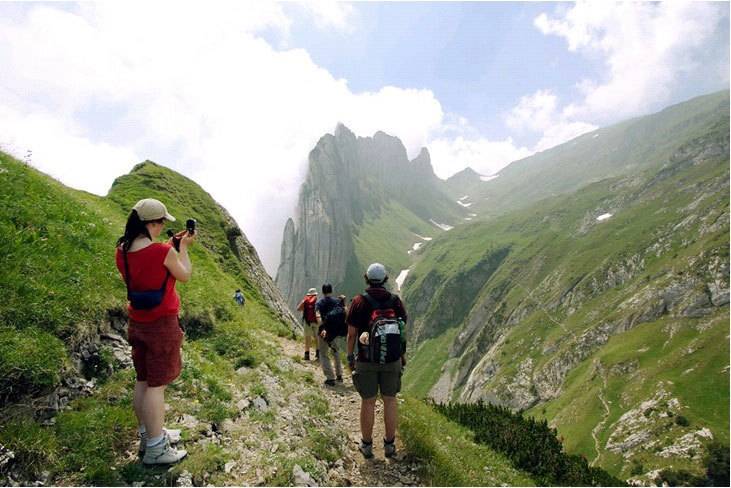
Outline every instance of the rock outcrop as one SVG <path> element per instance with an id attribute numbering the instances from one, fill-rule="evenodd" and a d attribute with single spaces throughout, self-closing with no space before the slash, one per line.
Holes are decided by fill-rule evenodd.
<path id="1" fill-rule="evenodd" d="M 339 124 L 334 133 L 323 136 L 309 155 L 309 169 L 300 190 L 295 218 L 287 221 L 283 235 L 280 263 L 275 282 L 293 309 L 308 288 L 331 282 L 336 289 L 347 294 L 353 294 L 360 290 L 365 263 L 362 257 L 357 255 L 354 241 L 365 221 L 379 216 L 389 201 L 394 200 L 424 221 L 432 218 L 442 222 L 453 222 L 461 209 L 445 194 L 443 184 L 434 174 L 428 151 L 423 148 L 415 160 L 409 161 L 405 147 L 398 138 L 379 132 L 372 137 L 357 137 L 345 125 Z"/>

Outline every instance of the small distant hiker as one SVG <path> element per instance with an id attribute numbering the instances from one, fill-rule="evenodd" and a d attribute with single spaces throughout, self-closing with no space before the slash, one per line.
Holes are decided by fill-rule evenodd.
<path id="1" fill-rule="evenodd" d="M 343 382 L 341 359 L 341 354 L 345 350 L 344 343 L 347 332 L 344 301 L 341 297 L 336 298 L 332 296 L 332 285 L 327 283 L 322 286 L 323 297 L 316 303 L 316 309 L 320 316 L 321 322 L 318 331 L 318 348 L 321 367 L 326 378 L 325 385 L 333 386 L 338 382 Z M 334 372 L 330 358 L 331 354 L 334 360 L 335 365 Z"/>
<path id="2" fill-rule="evenodd" d="M 244 296 L 240 289 L 237 289 L 234 295 L 233 294 L 233 298 L 239 306 L 244 306 L 246 301 Z"/>
<path id="3" fill-rule="evenodd" d="M 388 279 L 385 267 L 379 263 L 373 263 L 368 268 L 364 277 L 367 285 L 365 293 L 356 296 L 351 303 L 346 320 L 348 325 L 347 342 L 348 361 L 352 374 L 353 383 L 361 398 L 360 423 L 362 440 L 359 449 L 366 458 L 373 458 L 372 439 L 375 405 L 379 389 L 383 401 L 385 430 L 384 453 L 386 457 L 393 457 L 396 453 L 395 438 L 397 423 L 397 402 L 396 395 L 400 391 L 402 370 L 406 363 L 405 355 L 406 343 L 403 329 L 407 320 L 407 313 L 400 298 L 386 290 L 385 285 Z M 358 346 L 356 356 L 356 342 Z"/>
<path id="4" fill-rule="evenodd" d="M 310 288 L 304 298 L 297 306 L 297 310 L 302 312 L 305 345 L 304 360 L 310 360 L 310 346 L 313 341 L 312 346 L 316 348 L 316 358 L 319 358 L 319 350 L 317 350 L 317 335 L 318 323 L 316 311 L 317 293 L 316 288 Z"/>

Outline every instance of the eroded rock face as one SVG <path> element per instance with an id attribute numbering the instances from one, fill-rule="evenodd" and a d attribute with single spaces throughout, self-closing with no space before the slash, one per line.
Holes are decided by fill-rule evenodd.
<path id="1" fill-rule="evenodd" d="M 254 247 L 238 226 L 233 218 L 223 207 L 219 206 L 219 211 L 224 215 L 227 231 L 227 236 L 231 249 L 243 265 L 245 272 L 259 290 L 261 298 L 274 312 L 280 320 L 294 329 L 301 327 L 297 320 L 290 310 L 282 293 L 265 270 Z"/>
<path id="2" fill-rule="evenodd" d="M 293 310 L 308 289 L 329 282 L 340 292 L 351 295 L 360 291 L 363 283 L 362 276 L 368 263 L 361 263 L 356 255 L 354 241 L 365 219 L 377 216 L 387 202 L 395 200 L 425 221 L 432 218 L 450 221 L 449 213 L 441 212 L 442 207 L 458 207 L 438 187 L 441 183 L 434 174 L 428 152 L 424 148 L 413 161 L 409 161 L 405 148 L 399 139 L 378 131 L 373 137 L 358 137 L 340 123 L 333 134 L 323 136 L 309 155 L 309 170 L 301 187 L 295 217 L 287 222 L 284 229 L 279 266 L 275 281 Z"/>

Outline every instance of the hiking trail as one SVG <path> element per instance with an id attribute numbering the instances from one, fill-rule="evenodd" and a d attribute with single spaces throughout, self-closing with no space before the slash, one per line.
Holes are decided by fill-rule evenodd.
<path id="1" fill-rule="evenodd" d="M 303 361 L 303 341 L 272 337 L 270 345 L 279 349 L 281 357 L 276 363 L 285 376 L 280 377 L 262 363 L 253 368 L 242 367 L 236 372 L 245 386 L 241 389 L 228 384 L 232 398 L 224 407 L 233 409 L 232 416 L 218 423 L 202 420 L 194 416 L 201 407 L 186 392 L 184 382 L 180 381 L 169 389 L 166 396 L 166 419 L 169 427 L 183 430 L 183 439 L 176 447 L 188 450 L 189 457 L 179 464 L 144 468 L 137 457 L 137 440 L 130 439 L 125 455 L 114 468 L 128 473 L 127 482 L 132 486 L 174 486 L 185 487 L 215 485 L 238 486 L 286 485 L 303 486 L 424 486 L 422 462 L 406 452 L 397 432 L 397 454 L 395 458 L 385 460 L 382 441 L 384 433 L 382 406 L 380 400 L 376 405 L 374 433 L 374 458 L 366 460 L 358 450 L 360 439 L 359 418 L 360 398 L 354 388 L 346 364 L 343 371 L 344 382 L 332 387 L 325 386 L 319 361 Z M 337 459 L 324 460 L 323 449 L 330 453 L 334 447 L 341 454 Z M 304 383 L 291 383 L 294 376 Z"/>
<path id="2" fill-rule="evenodd" d="M 346 449 L 343 454 L 344 468 L 347 475 L 341 482 L 349 481 L 352 486 L 426 486 L 426 481 L 421 478 L 422 466 L 419 460 L 408 454 L 397 432 L 396 440 L 397 454 L 395 458 L 385 460 L 383 449 L 384 426 L 383 421 L 383 406 L 380 398 L 376 405 L 373 439 L 374 458 L 368 460 L 363 457 L 358 448 L 361 439 L 359 423 L 360 397 L 353 386 L 347 364 L 343 363 L 343 374 L 344 382 L 330 388 L 323 384 L 325 379 L 319 361 L 303 361 L 299 366 L 306 368 L 313 373 L 330 407 L 330 412 L 336 427 L 348 434 Z M 301 357 L 304 349 L 301 341 L 281 339 L 282 350 L 285 355 L 291 357 Z"/>
<path id="3" fill-rule="evenodd" d="M 598 396 L 604 408 L 605 412 L 603 413 L 601 421 L 592 429 L 591 434 L 594 441 L 595 449 L 598 455 L 590 462 L 590 466 L 594 467 L 600 458 L 602 453 L 598 434 L 604 426 L 608 419 L 610 414 L 610 408 L 605 397 L 605 393 L 607 389 L 607 379 L 606 372 L 600 360 L 594 360 L 594 365 L 596 372 L 600 375 L 602 382 L 602 386 L 599 392 Z"/>

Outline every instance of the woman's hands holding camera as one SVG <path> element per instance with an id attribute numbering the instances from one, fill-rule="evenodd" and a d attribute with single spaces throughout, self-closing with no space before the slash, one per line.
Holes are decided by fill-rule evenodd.
<path id="1" fill-rule="evenodd" d="M 187 247 L 195 242 L 197 233 L 192 234 L 187 231 L 189 230 L 182 230 L 173 235 L 168 241 L 169 244 L 175 246 L 176 249 L 183 246 L 187 248 Z M 176 241 L 180 244 L 177 246 L 175 245 Z"/>

